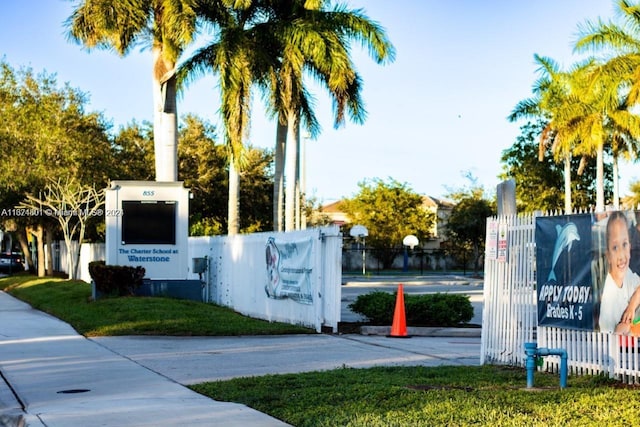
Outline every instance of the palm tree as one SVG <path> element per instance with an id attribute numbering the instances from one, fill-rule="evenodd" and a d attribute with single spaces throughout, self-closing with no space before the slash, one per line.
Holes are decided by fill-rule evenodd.
<path id="1" fill-rule="evenodd" d="M 243 165 L 243 148 L 249 132 L 251 99 L 251 88 L 255 80 L 255 71 L 265 56 L 261 38 L 257 35 L 254 27 L 256 19 L 260 16 L 260 9 L 251 5 L 246 5 L 240 1 L 237 7 L 230 7 L 223 9 L 217 7 L 209 8 L 206 3 L 199 11 L 199 16 L 217 28 L 215 41 L 195 51 L 192 56 L 182 63 L 178 71 L 178 82 L 186 84 L 209 72 L 217 73 L 220 82 L 221 112 L 225 130 L 225 139 L 228 150 L 229 180 L 228 225 L 228 234 L 233 235 L 239 233 L 239 205 L 240 171 Z"/>
<path id="2" fill-rule="evenodd" d="M 581 142 L 575 146 L 575 153 L 591 157 L 596 156 L 596 211 L 600 212 L 604 211 L 605 204 L 604 189 L 604 154 L 606 145 L 611 145 L 614 165 L 614 174 L 617 174 L 617 163 L 620 152 L 628 142 L 640 138 L 640 118 L 629 110 L 628 96 L 624 87 L 617 75 L 613 75 L 606 65 L 597 64 L 594 60 L 589 60 L 582 66 L 575 69 L 572 76 L 572 104 L 570 109 L 563 110 L 563 114 L 560 118 L 575 140 Z M 614 204 L 618 206 L 616 183 L 618 178 L 614 175 Z M 629 150 L 634 149 L 629 145 Z"/>
<path id="3" fill-rule="evenodd" d="M 88 48 L 112 49 L 124 57 L 135 47 L 150 40 L 153 62 L 154 141 L 155 161 L 155 173 L 157 181 L 177 181 L 177 149 L 176 68 L 177 60 L 185 47 L 191 42 L 196 30 L 196 13 L 193 0 L 142 0 L 134 2 L 128 1 L 85 0 L 80 2 L 66 22 L 70 39 L 83 45 Z"/>
<path id="4" fill-rule="evenodd" d="M 328 9 L 330 1 L 299 1 L 272 1 L 269 8 L 270 14 L 267 24 L 274 38 L 271 44 L 275 47 L 274 55 L 280 58 L 273 69 L 265 70 L 261 84 L 263 88 L 268 88 L 270 109 L 278 118 L 276 135 L 274 194 L 274 229 L 281 230 L 283 177 L 287 179 L 285 205 L 285 230 L 295 229 L 295 207 L 300 205 L 296 200 L 296 191 L 299 187 L 300 172 L 299 166 L 300 124 L 304 124 L 311 136 L 315 136 L 319 130 L 304 80 L 305 72 L 326 87 L 334 103 L 335 127 L 344 124 L 346 111 L 356 123 L 362 123 L 366 115 L 360 95 L 361 82 L 350 56 L 350 43 L 356 41 L 367 47 L 377 64 L 393 59 L 394 50 L 381 27 L 367 17 L 359 10 L 348 10 L 343 5 Z"/>
<path id="5" fill-rule="evenodd" d="M 564 163 L 564 180 L 565 204 L 564 209 L 566 213 L 572 212 L 571 189 L 571 165 L 572 145 L 574 141 L 567 137 L 566 132 L 561 126 L 558 116 L 562 115 L 562 110 L 570 107 L 570 74 L 561 71 L 557 63 L 552 59 L 535 55 L 535 60 L 539 65 L 541 76 L 533 86 L 534 97 L 519 102 L 508 117 L 511 122 L 522 118 L 543 117 L 547 123 L 540 136 L 539 160 L 542 161 L 545 149 L 551 148 L 557 161 L 561 158 Z"/>
<path id="6" fill-rule="evenodd" d="M 626 0 L 618 0 L 617 5 L 617 14 L 623 23 L 597 21 L 596 23 L 588 21 L 579 27 L 579 37 L 575 45 L 575 50 L 579 52 L 592 51 L 597 53 L 604 52 L 608 58 L 595 75 L 594 80 L 607 80 L 612 95 L 608 97 L 608 109 L 612 111 L 611 120 L 617 127 L 613 132 L 613 137 L 609 139 L 613 146 L 614 176 L 614 206 L 619 204 L 619 194 L 617 170 L 618 157 L 622 156 L 631 159 L 637 159 L 637 154 L 639 150 L 637 132 L 637 117 L 628 111 L 640 101 L 640 5 Z"/>
<path id="7" fill-rule="evenodd" d="M 236 162 L 241 159 L 241 151 L 246 135 L 250 113 L 251 85 L 256 84 L 271 90 L 264 92 L 273 113 L 278 115 L 275 170 L 274 203 L 281 199 L 284 153 L 287 152 L 287 201 L 286 230 L 293 230 L 296 182 L 298 178 L 296 146 L 299 142 L 299 127 L 301 123 L 314 135 L 320 129 L 312 110 L 312 98 L 303 85 L 303 73 L 306 68 L 322 82 L 326 83 L 334 99 L 337 123 L 343 123 L 346 108 L 354 118 L 362 117 L 363 111 L 359 94 L 361 85 L 348 54 L 347 39 L 353 38 L 368 44 L 379 62 L 393 57 L 393 49 L 378 26 L 370 22 L 360 13 L 338 8 L 330 12 L 320 12 L 323 0 L 264 0 L 251 2 L 251 7 L 229 8 L 228 15 L 202 16 L 217 26 L 218 32 L 214 42 L 196 51 L 193 56 L 181 65 L 180 78 L 186 82 L 211 70 L 220 74 L 223 118 L 232 155 Z M 230 194 L 229 234 L 234 232 L 231 210 L 238 208 Z M 279 229 L 281 215 L 274 214 L 274 228 Z M 232 169 L 240 164 L 232 162 Z"/>

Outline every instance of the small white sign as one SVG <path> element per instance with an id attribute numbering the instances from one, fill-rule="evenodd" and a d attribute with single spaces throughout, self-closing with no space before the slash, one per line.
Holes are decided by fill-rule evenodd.
<path id="1" fill-rule="evenodd" d="M 508 228 L 506 223 L 500 223 L 498 229 L 498 254 L 497 259 L 501 262 L 505 262 L 507 258 L 507 234 Z"/>

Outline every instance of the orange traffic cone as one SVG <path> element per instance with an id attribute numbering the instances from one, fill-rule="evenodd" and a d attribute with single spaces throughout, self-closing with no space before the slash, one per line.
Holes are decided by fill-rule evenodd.
<path id="1" fill-rule="evenodd" d="M 389 337 L 400 337 L 405 338 L 409 337 L 407 333 L 404 298 L 403 289 L 403 285 L 399 283 L 398 287 L 396 303 L 391 331 Z"/>

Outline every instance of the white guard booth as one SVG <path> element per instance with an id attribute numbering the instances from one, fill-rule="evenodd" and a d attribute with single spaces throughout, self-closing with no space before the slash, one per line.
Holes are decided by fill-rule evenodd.
<path id="1" fill-rule="evenodd" d="M 147 271 L 145 277 L 154 280 L 185 280 L 188 275 L 188 232 L 189 190 L 184 187 L 182 182 L 129 181 L 112 181 L 110 187 L 106 190 L 105 207 L 106 231 L 106 265 L 141 266 Z"/>

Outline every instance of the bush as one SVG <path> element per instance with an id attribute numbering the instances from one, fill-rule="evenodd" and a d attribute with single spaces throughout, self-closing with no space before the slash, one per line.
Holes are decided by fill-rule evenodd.
<path id="1" fill-rule="evenodd" d="M 110 296 L 131 296 L 135 294 L 135 289 L 141 285 L 146 271 L 143 267 L 105 265 L 105 261 L 95 261 L 89 263 L 89 272 L 97 290 L 100 294 Z"/>
<path id="2" fill-rule="evenodd" d="M 474 310 L 467 295 L 454 294 L 436 293 L 438 294 L 416 295 L 410 295 L 405 298 L 405 303 L 407 319 L 407 324 L 418 326 L 426 326 L 449 327 L 469 322 L 473 318 Z"/>
<path id="3" fill-rule="evenodd" d="M 354 312 L 366 316 L 371 324 L 376 325 L 390 325 L 392 321 L 397 291 L 395 294 L 379 291 L 375 291 L 370 293 L 358 296 L 355 301 L 347 306 Z"/>
<path id="4" fill-rule="evenodd" d="M 446 327 L 456 326 L 470 321 L 473 317 L 474 312 L 468 296 L 463 295 L 439 293 L 435 294 L 413 295 L 404 294 L 406 322 L 411 326 Z M 397 292 L 391 293 L 376 291 L 371 293 L 360 295 L 349 307 L 352 311 L 366 317 L 372 325 L 392 325 L 397 295 Z"/>

